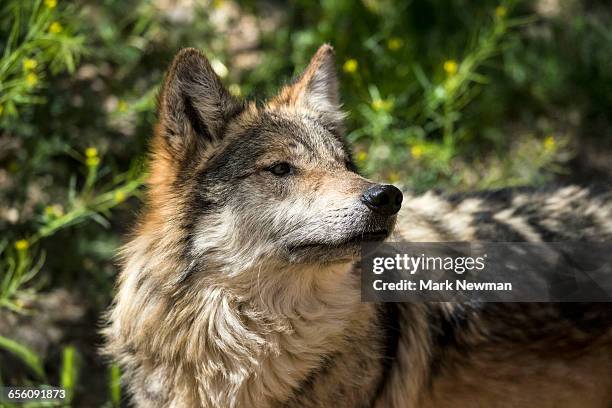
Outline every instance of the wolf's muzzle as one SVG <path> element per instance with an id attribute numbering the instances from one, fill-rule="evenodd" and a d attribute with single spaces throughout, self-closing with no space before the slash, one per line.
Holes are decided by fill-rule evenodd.
<path id="1" fill-rule="evenodd" d="M 368 208 L 377 213 L 386 216 L 390 216 L 396 214 L 400 209 L 403 198 L 403 194 L 399 189 L 392 185 L 385 185 L 377 184 L 365 191 L 361 199 Z"/>

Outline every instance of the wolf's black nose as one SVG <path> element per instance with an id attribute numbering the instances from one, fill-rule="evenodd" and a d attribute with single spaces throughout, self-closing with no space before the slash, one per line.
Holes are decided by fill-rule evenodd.
<path id="1" fill-rule="evenodd" d="M 366 190 L 362 197 L 362 201 L 373 211 L 386 216 L 390 216 L 397 213 L 400 209 L 403 198 L 403 194 L 399 189 L 392 185 L 383 185 L 377 184 Z"/>

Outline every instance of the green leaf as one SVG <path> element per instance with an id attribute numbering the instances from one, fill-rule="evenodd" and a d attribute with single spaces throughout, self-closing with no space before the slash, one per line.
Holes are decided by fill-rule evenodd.
<path id="1" fill-rule="evenodd" d="M 121 374 L 119 366 L 116 364 L 112 364 L 109 371 L 109 390 L 111 398 L 111 402 L 113 407 L 120 407 L 121 403 Z"/>
<path id="2" fill-rule="evenodd" d="M 43 380 L 45 376 L 44 370 L 41 358 L 32 350 L 26 346 L 19 343 L 4 336 L 0 336 L 0 347 L 17 357 L 33 371 L 39 379 Z"/>
<path id="3" fill-rule="evenodd" d="M 78 353 L 74 346 L 68 346 L 64 348 L 63 352 L 61 373 L 61 387 L 65 389 L 67 394 L 67 400 L 71 401 L 74 395 L 74 391 L 78 374 Z"/>

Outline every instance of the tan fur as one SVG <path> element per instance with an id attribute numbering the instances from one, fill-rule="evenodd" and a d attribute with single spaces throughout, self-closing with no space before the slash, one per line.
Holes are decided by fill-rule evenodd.
<path id="1" fill-rule="evenodd" d="M 372 183 L 345 168 L 346 153 L 341 142 L 342 121 L 331 46 L 322 46 L 300 78 L 263 107 L 238 102 L 227 93 L 203 56 L 193 49 L 180 52 L 169 71 L 160 100 L 160 121 L 153 140 L 146 208 L 130 243 L 122 250 L 123 268 L 118 280 L 118 291 L 108 316 L 106 352 L 121 364 L 134 404 L 141 407 L 397 407 L 610 407 L 612 386 L 611 336 L 609 330 L 592 337 L 549 315 L 545 307 L 506 309 L 503 320 L 496 313 L 471 316 L 448 347 L 440 344 L 437 321 L 461 311 L 462 304 L 401 304 L 392 323 L 381 317 L 381 305 L 360 302 L 359 274 L 354 255 L 345 254 L 334 260 L 291 263 L 281 257 L 284 239 L 323 239 L 364 220 L 351 217 L 358 198 Z M 243 139 L 246 130 L 257 127 L 266 116 L 287 124 L 286 133 L 301 132 L 312 139 L 308 148 L 282 135 L 267 138 L 268 149 L 253 160 L 248 193 L 263 204 L 245 215 L 242 204 L 218 204 L 213 212 L 198 200 L 204 183 L 198 176 L 213 170 L 217 157 Z M 478 240 L 480 232 L 474 218 L 491 207 L 486 197 L 473 197 L 454 202 L 432 192 L 421 196 L 406 196 L 393 239 L 425 242 Z M 528 240 L 539 241 L 542 237 L 518 211 L 536 198 L 550 215 L 541 223 L 555 231 L 563 228 L 564 219 L 579 207 L 598 220 L 598 229 L 612 233 L 610 204 L 587 200 L 587 192 L 570 188 L 540 197 L 517 194 L 510 205 L 492 214 L 495 221 L 520 231 Z M 299 165 L 299 181 L 272 190 L 275 180 L 261 170 L 274 163 L 291 160 Z M 211 195 L 229 194 L 220 181 L 207 186 Z M 244 169 L 228 169 L 226 178 Z M 596 233 L 584 227 L 585 237 Z M 271 124 L 260 131 L 273 133 Z"/>

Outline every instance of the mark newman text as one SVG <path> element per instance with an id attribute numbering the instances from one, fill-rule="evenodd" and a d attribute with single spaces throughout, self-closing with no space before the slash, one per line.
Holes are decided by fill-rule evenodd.
<path id="1" fill-rule="evenodd" d="M 394 282 L 385 282 L 382 280 L 375 280 L 373 283 L 374 290 L 379 291 L 512 291 L 512 283 L 508 282 L 470 282 L 463 280 L 449 281 L 439 282 L 431 280 L 426 280 L 412 281 L 404 279 Z"/>

